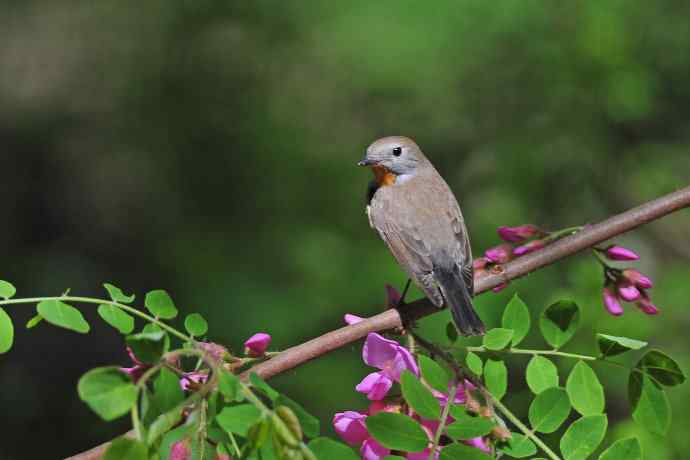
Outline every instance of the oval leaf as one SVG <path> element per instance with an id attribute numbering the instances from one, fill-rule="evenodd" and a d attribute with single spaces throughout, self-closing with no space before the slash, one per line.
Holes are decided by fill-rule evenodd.
<path id="1" fill-rule="evenodd" d="M 547 389 L 553 387 L 557 387 L 559 383 L 558 370 L 551 360 L 542 356 L 536 355 L 529 361 L 526 371 L 526 380 L 529 387 L 533 393 L 538 394 Z"/>
<path id="2" fill-rule="evenodd" d="M 252 425 L 258 421 L 261 416 L 261 412 L 253 404 L 244 404 L 230 407 L 226 407 L 217 415 L 216 419 L 218 423 L 225 431 L 245 437 L 246 437 L 249 429 Z"/>
<path id="3" fill-rule="evenodd" d="M 12 298 L 16 293 L 16 288 L 10 283 L 6 281 L 2 280 L 0 280 L 0 297 L 6 299 L 6 300 Z"/>
<path id="4" fill-rule="evenodd" d="M 197 313 L 192 313 L 185 318 L 184 324 L 185 328 L 190 335 L 198 337 L 204 335 L 208 330 L 208 325 L 207 321 L 203 317 L 203 316 Z"/>
<path id="5" fill-rule="evenodd" d="M 225 397 L 226 401 L 235 401 L 239 400 L 240 388 L 240 383 L 239 378 L 235 375 L 226 371 L 221 369 L 218 374 L 218 386 L 220 393 Z"/>
<path id="6" fill-rule="evenodd" d="M 137 389 L 126 374 L 116 367 L 95 368 L 83 375 L 78 382 L 78 393 L 80 398 L 103 419 L 107 421 L 113 420 L 129 412 L 137 398 Z"/>
<path id="7" fill-rule="evenodd" d="M 442 449 L 439 456 L 439 460 L 456 460 L 460 459 L 465 460 L 490 460 L 493 458 L 477 448 L 462 444 L 455 443 L 446 446 Z M 425 456 L 421 458 L 427 458 Z"/>
<path id="8" fill-rule="evenodd" d="M 124 437 L 120 437 L 113 441 L 108 448 L 103 456 L 103 460 L 148 460 L 147 448 L 145 444 L 136 440 Z"/>
<path id="9" fill-rule="evenodd" d="M 108 283 L 104 283 L 103 286 L 107 291 L 111 299 L 115 302 L 119 303 L 128 304 L 134 301 L 136 296 L 133 294 L 129 296 L 125 295 L 123 291 L 119 288 L 113 285 Z"/>
<path id="10" fill-rule="evenodd" d="M 494 359 L 493 358 L 486 361 L 484 369 L 484 380 L 488 390 L 495 397 L 500 400 L 506 393 L 507 389 L 507 367 L 503 361 Z"/>
<path id="11" fill-rule="evenodd" d="M 442 367 L 435 361 L 428 357 L 423 355 L 418 355 L 418 362 L 421 372 L 422 377 L 426 383 L 436 390 L 444 393 L 448 392 L 450 377 L 443 367 Z"/>
<path id="12" fill-rule="evenodd" d="M 578 306 L 575 302 L 568 300 L 561 300 L 551 305 L 544 310 L 540 317 L 540 327 L 542 334 L 547 342 L 555 348 L 559 348 L 566 344 L 573 336 L 579 326 L 580 318 L 580 311 Z"/>
<path id="13" fill-rule="evenodd" d="M 624 337 L 620 337 L 597 333 L 596 335 L 599 349 L 603 357 L 613 356 L 632 350 L 637 350 L 647 346 L 647 342 L 632 339 Z"/>
<path id="14" fill-rule="evenodd" d="M 658 435 L 665 436 L 670 425 L 671 417 L 671 408 L 665 392 L 662 387 L 647 375 L 634 371 L 630 373 L 628 390 L 633 419 L 640 425 L 649 431 Z"/>
<path id="15" fill-rule="evenodd" d="M 173 301 L 167 292 L 163 290 L 155 290 L 146 294 L 145 303 L 146 308 L 155 316 L 165 319 L 172 319 L 176 317 L 178 312 L 176 307 Z"/>
<path id="16" fill-rule="evenodd" d="M 158 361 L 161 357 L 165 350 L 165 332 L 158 330 L 160 331 L 148 332 L 143 332 L 128 336 L 125 339 L 127 344 L 132 350 L 137 359 L 145 363 L 153 363 Z"/>
<path id="17" fill-rule="evenodd" d="M 100 317 L 107 323 L 123 334 L 130 334 L 134 329 L 134 318 L 130 315 L 122 310 L 120 308 L 110 304 L 103 304 L 99 306 L 97 311 Z"/>
<path id="18" fill-rule="evenodd" d="M 487 435 L 491 432 L 495 425 L 495 424 L 491 419 L 483 417 L 478 417 L 466 416 L 454 422 L 446 427 L 446 431 L 448 436 L 454 439 L 465 440 Z"/>
<path id="19" fill-rule="evenodd" d="M 11 349 L 13 343 L 14 335 L 14 327 L 11 319 L 4 309 L 0 307 L 0 354 L 5 353 Z"/>
<path id="20" fill-rule="evenodd" d="M 486 349 L 491 350 L 502 350 L 506 348 L 510 343 L 513 337 L 514 333 L 513 329 L 495 328 L 490 330 L 489 330 L 483 338 L 483 344 Z"/>
<path id="21" fill-rule="evenodd" d="M 411 452 L 418 452 L 425 449 L 428 442 L 428 438 L 425 432 L 416 420 L 402 414 L 394 413 L 381 412 L 377 414 L 366 418 L 366 426 L 370 434 L 383 446 L 390 449 Z"/>
<path id="22" fill-rule="evenodd" d="M 557 430 L 567 418 L 571 410 L 570 402 L 566 391 L 561 388 L 548 388 L 536 396 L 529 409 L 529 419 L 534 431 L 545 433 L 551 433 Z"/>
<path id="23" fill-rule="evenodd" d="M 637 365 L 644 372 L 652 376 L 655 380 L 663 385 L 670 386 L 674 386 L 682 383 L 686 380 L 684 374 L 677 363 L 667 355 L 658 350 L 651 350 L 644 355 Z"/>
<path id="24" fill-rule="evenodd" d="M 642 460 L 642 450 L 639 441 L 635 438 L 626 438 L 628 439 L 623 439 L 616 442 L 601 454 L 598 460 Z"/>
<path id="25" fill-rule="evenodd" d="M 466 363 L 468 367 L 475 375 L 480 376 L 483 374 L 483 367 L 484 365 L 480 357 L 476 354 L 472 352 L 468 352 L 466 356 Z"/>
<path id="26" fill-rule="evenodd" d="M 165 412 L 172 410 L 174 408 L 184 400 L 184 394 L 180 385 L 178 376 L 171 371 L 163 367 L 154 381 L 154 400 L 159 410 Z"/>
<path id="27" fill-rule="evenodd" d="M 519 433 L 511 433 L 511 439 L 504 445 L 498 448 L 502 452 L 503 452 L 509 456 L 515 458 L 524 458 L 536 454 L 537 449 L 534 443 L 527 437 Z"/>
<path id="28" fill-rule="evenodd" d="M 413 373 L 406 369 L 401 375 L 400 379 L 401 389 L 405 400 L 416 413 L 425 419 L 436 420 L 440 417 L 440 405 L 438 401 L 433 395 L 430 390 L 421 383 Z M 448 392 L 447 387 L 444 391 Z"/>
<path id="29" fill-rule="evenodd" d="M 65 328 L 80 333 L 89 333 L 90 327 L 84 318 L 81 312 L 72 306 L 57 300 L 44 300 L 38 304 L 37 309 L 38 313 L 48 322 L 56 326 Z"/>
<path id="30" fill-rule="evenodd" d="M 452 322 L 448 322 L 446 326 L 446 335 L 449 341 L 452 343 L 456 342 L 458 338 L 458 334 L 457 330 L 455 326 Z"/>
<path id="31" fill-rule="evenodd" d="M 26 324 L 26 329 L 31 329 L 37 326 L 43 319 L 40 314 L 35 314 Z"/>
<path id="32" fill-rule="evenodd" d="M 529 331 L 531 322 L 531 319 L 529 311 L 527 307 L 516 293 L 505 308 L 502 318 L 502 327 L 508 329 L 512 329 L 514 332 L 512 340 L 512 346 L 515 347 L 525 338 Z"/>
<path id="33" fill-rule="evenodd" d="M 565 460 L 584 460 L 592 454 L 602 441 L 605 435 L 608 421 L 605 414 L 584 417 L 580 418 L 570 426 L 561 439 L 560 444 L 560 448 Z"/>
<path id="34" fill-rule="evenodd" d="M 358 460 L 361 458 L 348 446 L 325 437 L 321 437 L 312 440 L 308 445 L 309 448 L 316 457 L 318 459 L 347 460 Z"/>
<path id="35" fill-rule="evenodd" d="M 572 370 L 567 380 L 566 389 L 571 402 L 574 409 L 583 416 L 592 415 L 603 413 L 605 404 L 604 390 L 597 377 L 596 373 L 583 361 L 579 361 Z"/>

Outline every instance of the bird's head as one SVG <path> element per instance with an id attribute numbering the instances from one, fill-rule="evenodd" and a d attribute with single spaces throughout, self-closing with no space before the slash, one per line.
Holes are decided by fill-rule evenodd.
<path id="1" fill-rule="evenodd" d="M 368 166 L 374 168 L 375 173 L 377 169 L 382 170 L 395 176 L 403 176 L 412 175 L 416 172 L 418 167 L 425 165 L 428 161 L 425 157 L 416 143 L 412 140 L 406 137 L 400 136 L 391 136 L 379 139 L 371 144 L 367 149 L 365 157 L 357 163 L 360 166 Z"/>

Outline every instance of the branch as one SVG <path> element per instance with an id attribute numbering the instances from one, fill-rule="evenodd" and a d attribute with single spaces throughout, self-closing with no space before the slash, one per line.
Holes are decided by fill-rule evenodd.
<path id="1" fill-rule="evenodd" d="M 501 284 L 524 276 L 534 271 L 652 221 L 679 210 L 690 206 L 690 186 L 689 186 L 587 227 L 572 236 L 566 237 L 536 252 L 525 255 L 502 266 L 498 273 L 487 274 L 475 279 L 475 294 L 481 294 Z M 266 379 L 294 368 L 304 363 L 365 337 L 368 333 L 393 329 L 420 318 L 438 312 L 438 309 L 425 298 L 407 304 L 402 312 L 391 309 L 355 324 L 332 331 L 299 345 L 289 348 L 269 360 L 255 366 L 242 374 L 245 379 L 252 371 Z M 65 460 L 100 460 L 109 442 L 71 457 Z"/>

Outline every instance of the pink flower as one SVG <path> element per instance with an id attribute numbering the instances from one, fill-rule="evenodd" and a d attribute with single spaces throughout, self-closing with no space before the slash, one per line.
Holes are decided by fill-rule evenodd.
<path id="1" fill-rule="evenodd" d="M 476 270 L 480 270 L 485 268 L 488 263 L 489 262 L 487 258 L 483 257 L 479 257 L 479 258 L 473 260 L 473 269 Z"/>
<path id="2" fill-rule="evenodd" d="M 486 442 L 484 438 L 480 437 L 476 437 L 462 442 L 473 447 L 475 447 L 487 453 L 491 453 L 491 449 L 487 443 Z"/>
<path id="3" fill-rule="evenodd" d="M 356 387 L 356 391 L 367 394 L 369 400 L 380 400 L 384 398 L 392 386 L 394 381 L 398 381 L 403 370 L 409 370 L 419 376 L 419 371 L 417 365 L 409 351 L 395 341 L 386 339 L 377 333 L 369 333 L 363 348 L 363 359 L 366 364 L 381 370 L 367 375 Z"/>
<path id="4" fill-rule="evenodd" d="M 402 297 L 398 290 L 394 287 L 386 283 L 385 287 L 387 295 L 387 307 L 391 308 L 395 308 L 400 306 L 400 302 Z"/>
<path id="5" fill-rule="evenodd" d="M 625 269 L 622 273 L 623 277 L 633 284 L 639 288 L 646 289 L 651 289 L 653 286 L 651 279 L 638 271 L 634 269 Z"/>
<path id="6" fill-rule="evenodd" d="M 408 453 L 405 458 L 408 460 L 428 460 L 432 449 L 428 449 L 428 448 L 420 452 Z M 433 458 L 434 460 L 438 460 L 440 453 L 441 448 L 438 448 Z"/>
<path id="7" fill-rule="evenodd" d="M 537 226 L 530 224 L 527 224 L 519 226 L 513 227 L 502 226 L 497 229 L 500 238 L 507 242 L 521 242 L 532 237 L 543 234 L 543 233 Z"/>
<path id="8" fill-rule="evenodd" d="M 179 382 L 182 389 L 186 391 L 191 391 L 195 389 L 195 385 L 201 385 L 205 383 L 208 377 L 208 373 L 198 372 L 188 372 L 182 377 Z"/>
<path id="9" fill-rule="evenodd" d="M 639 256 L 631 250 L 623 247 L 614 245 L 606 249 L 605 253 L 606 257 L 611 260 L 618 261 L 629 261 L 638 260 Z"/>
<path id="10" fill-rule="evenodd" d="M 487 260 L 491 262 L 500 264 L 508 262 L 511 258 L 512 246 L 508 244 L 503 244 L 498 246 L 491 248 L 485 251 L 485 256 Z"/>
<path id="11" fill-rule="evenodd" d="M 364 320 L 364 318 L 352 314 L 346 313 L 343 318 L 345 323 L 349 325 L 355 324 L 360 322 Z"/>
<path id="12" fill-rule="evenodd" d="M 516 247 L 513 251 L 513 256 L 521 256 L 535 251 L 541 249 L 545 246 L 545 242 L 542 240 L 534 240 L 529 242 L 524 245 Z"/>
<path id="13" fill-rule="evenodd" d="M 357 446 L 364 442 L 369 436 L 365 423 L 366 415 L 355 411 L 345 411 L 347 412 L 336 413 L 333 419 L 333 425 L 337 434 L 348 444 L 352 446 Z"/>
<path id="14" fill-rule="evenodd" d="M 643 292 L 640 298 L 636 304 L 640 310 L 649 315 L 656 315 L 659 311 L 657 307 L 652 303 L 650 298 Z"/>
<path id="15" fill-rule="evenodd" d="M 171 447 L 169 459 L 172 460 L 189 460 L 191 457 L 191 450 L 186 440 L 182 440 L 174 443 Z"/>
<path id="16" fill-rule="evenodd" d="M 376 441 L 372 438 L 368 438 L 368 439 L 364 441 L 360 450 L 360 454 L 363 460 L 380 460 L 384 458 L 390 454 L 390 450 L 382 446 Z"/>
<path id="17" fill-rule="evenodd" d="M 632 284 L 628 282 L 623 282 L 618 284 L 618 295 L 624 300 L 630 302 L 634 301 L 640 298 L 640 291 Z"/>
<path id="18" fill-rule="evenodd" d="M 459 384 L 453 403 L 456 404 L 465 404 L 466 400 L 466 391 L 477 389 L 470 381 L 465 380 L 464 382 Z M 436 398 L 439 402 L 442 407 L 448 403 L 448 393 L 442 393 L 436 390 L 432 389 L 432 393 Z"/>
<path id="19" fill-rule="evenodd" d="M 212 360 L 218 363 L 223 362 L 225 357 L 228 356 L 228 350 L 221 345 L 215 343 L 209 342 L 202 342 L 198 344 L 199 348 L 205 351 Z"/>
<path id="20" fill-rule="evenodd" d="M 133 351 L 130 347 L 126 347 L 127 352 L 131 360 L 134 364 L 134 367 L 124 368 L 120 368 L 121 371 L 129 375 L 133 382 L 137 383 L 138 381 L 145 372 L 153 366 L 142 362 L 134 355 Z"/>
<path id="21" fill-rule="evenodd" d="M 367 411 L 370 416 L 376 414 L 380 412 L 386 412 L 399 413 L 401 408 L 400 409 L 400 405 L 391 404 L 385 401 L 379 400 L 374 400 L 369 406 Z"/>
<path id="22" fill-rule="evenodd" d="M 259 357 L 263 356 L 270 343 L 272 338 L 269 334 L 265 333 L 256 333 L 249 338 L 244 344 L 245 348 L 245 354 L 251 357 Z"/>
<path id="23" fill-rule="evenodd" d="M 615 316 L 619 316 L 623 314 L 623 309 L 615 293 L 608 287 L 604 287 L 602 292 L 604 304 L 609 313 Z"/>

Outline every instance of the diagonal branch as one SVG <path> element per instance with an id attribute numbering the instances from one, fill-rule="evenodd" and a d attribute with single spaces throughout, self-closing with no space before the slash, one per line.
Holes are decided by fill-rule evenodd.
<path id="1" fill-rule="evenodd" d="M 475 293 L 481 294 L 505 282 L 522 277 L 534 271 L 652 221 L 684 208 L 690 207 L 690 186 L 681 189 L 587 227 L 572 236 L 566 237 L 536 252 L 523 256 L 504 265 L 499 273 L 487 274 L 475 279 Z M 296 367 L 306 362 L 365 337 L 368 333 L 401 327 L 402 323 L 427 316 L 439 310 L 426 299 L 420 299 L 406 305 L 402 312 L 391 309 L 355 324 L 332 331 L 301 344 L 287 349 L 278 355 L 253 367 L 244 373 L 242 377 L 247 377 L 251 371 L 266 379 Z M 76 455 L 66 460 L 100 460 L 109 442 L 88 451 Z"/>

